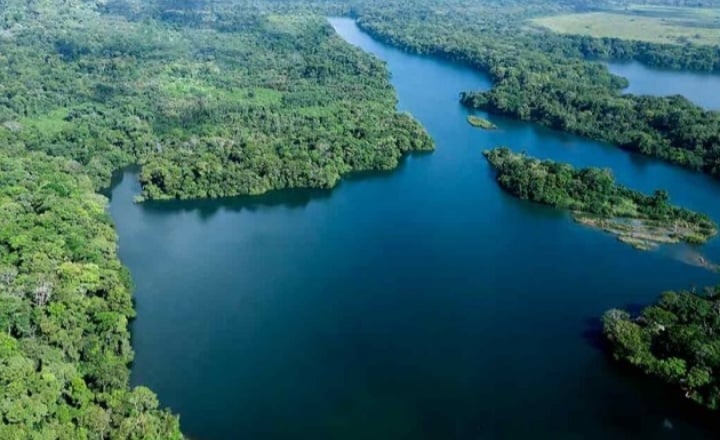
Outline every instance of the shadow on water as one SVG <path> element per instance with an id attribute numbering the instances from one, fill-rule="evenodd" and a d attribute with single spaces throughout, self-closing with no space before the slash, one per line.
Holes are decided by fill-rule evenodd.
<path id="1" fill-rule="evenodd" d="M 654 427 L 656 438 L 678 438 L 678 433 L 674 432 L 675 426 L 680 421 L 698 426 L 702 426 L 711 432 L 720 432 L 720 423 L 715 412 L 704 408 L 683 396 L 683 392 L 677 388 L 666 384 L 628 365 L 614 360 L 609 355 L 604 358 L 610 371 L 622 381 L 627 383 L 624 389 L 619 390 L 610 398 L 618 404 L 608 407 L 609 411 L 602 417 L 609 422 L 624 427 L 627 433 L 640 435 L 643 431 L 643 420 L 637 418 L 637 414 L 630 410 L 624 396 L 629 391 L 636 394 L 646 395 L 655 400 L 664 402 L 667 416 L 660 425 Z"/>
<path id="2" fill-rule="evenodd" d="M 147 201 L 142 203 L 142 207 L 145 211 L 165 214 L 176 212 L 197 212 L 201 220 L 208 220 L 221 210 L 226 210 L 232 212 L 248 211 L 253 212 L 263 208 L 283 207 L 290 209 L 300 209 L 306 207 L 311 201 L 327 199 L 332 195 L 332 189 L 314 189 L 296 188 L 273 191 L 257 196 L 242 196 L 214 199 L 155 201 Z"/>
<path id="3" fill-rule="evenodd" d="M 588 343 L 592 348 L 605 352 L 607 348 L 607 343 L 602 333 L 603 329 L 602 319 L 598 317 L 592 317 L 590 318 L 586 318 L 584 324 L 584 329 L 581 335 Z"/>
<path id="4" fill-rule="evenodd" d="M 98 193 L 106 197 L 110 202 L 112 199 L 112 194 L 114 189 L 120 185 L 123 181 L 125 174 L 135 174 L 139 173 L 140 168 L 136 165 L 127 165 L 129 166 L 122 167 L 113 171 L 111 175 L 110 184 L 105 187 L 101 187 L 98 191 Z"/>
<path id="5" fill-rule="evenodd" d="M 141 203 L 142 209 L 148 212 L 166 214 L 177 212 L 193 212 L 198 213 L 200 219 L 206 221 L 222 210 L 233 212 L 249 211 L 254 212 L 264 208 L 272 208 L 281 207 L 289 209 L 302 209 L 312 202 L 328 199 L 339 188 L 345 183 L 358 182 L 372 179 L 378 181 L 389 179 L 394 177 L 406 167 L 409 158 L 421 158 L 430 156 L 433 152 L 414 152 L 403 155 L 396 168 L 389 170 L 371 170 L 351 172 L 342 176 L 335 187 L 327 189 L 307 188 L 293 188 L 270 191 L 261 195 L 248 195 L 210 199 L 164 200 L 149 200 Z M 111 199 L 113 190 L 122 183 L 124 178 L 134 178 L 134 195 L 139 195 L 141 188 L 137 179 L 141 166 L 133 165 L 113 171 L 110 187 L 101 189 L 100 193 Z"/>

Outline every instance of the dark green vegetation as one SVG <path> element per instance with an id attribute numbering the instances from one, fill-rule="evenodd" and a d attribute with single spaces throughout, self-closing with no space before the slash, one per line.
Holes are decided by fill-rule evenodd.
<path id="1" fill-rule="evenodd" d="M 404 152 L 432 149 L 430 138 L 409 116 L 395 112 L 396 99 L 384 65 L 341 41 L 322 18 L 303 15 L 277 15 L 245 8 L 226 9 L 209 16 L 213 4 L 201 2 L 43 1 L 14 0 L 1 2 L 0 125 L 0 387 L 0 439 L 181 439 L 177 417 L 159 409 L 155 394 L 145 388 L 128 389 L 129 365 L 133 357 L 127 322 L 134 316 L 129 277 L 116 256 L 116 235 L 105 211 L 106 199 L 94 192 L 108 182 L 112 171 L 128 164 L 141 163 L 144 197 L 157 198 L 213 197 L 259 193 L 283 187 L 333 187 L 341 174 L 357 170 L 394 168 Z"/>
<path id="2" fill-rule="evenodd" d="M 509 0 L 493 0 L 485 2 L 450 0 L 437 4 L 432 0 L 411 0 L 403 3 L 392 1 L 382 8 L 373 2 L 365 2 L 353 10 L 363 28 L 378 38 L 417 53 L 435 54 L 465 62 L 492 73 L 501 68 L 505 70 L 533 66 L 532 62 L 553 60 L 562 63 L 556 69 L 563 71 L 573 67 L 572 59 L 595 59 L 634 60 L 657 67 L 703 71 L 720 71 L 720 46 L 688 43 L 684 45 L 656 43 L 615 38 L 598 38 L 586 35 L 563 35 L 532 26 L 529 21 L 538 17 L 546 17 L 580 11 L 614 11 L 631 3 L 602 1 L 584 5 L 576 1 L 561 1 L 531 0 L 524 2 Z M 720 2 L 712 1 L 715 7 L 720 6 Z"/>
<path id="3" fill-rule="evenodd" d="M 488 130 L 495 129 L 498 127 L 490 121 L 486 119 L 473 115 L 469 115 L 467 118 L 468 123 L 474 127 L 480 128 Z"/>
<path id="4" fill-rule="evenodd" d="M 429 1 L 415 0 L 409 14 L 406 7 L 361 10 L 359 23 L 364 29 L 385 41 L 415 52 L 433 54 L 467 63 L 490 74 L 495 86 L 489 91 L 463 93 L 462 100 L 467 106 L 539 123 L 552 128 L 610 142 L 628 150 L 656 157 L 720 177 L 720 114 L 704 110 L 680 97 L 659 97 L 624 95 L 621 90 L 628 84 L 624 79 L 611 75 L 604 65 L 585 60 L 589 58 L 634 59 L 655 66 L 711 71 L 720 70 L 720 46 L 685 45 L 681 46 L 582 36 L 560 35 L 527 27 L 526 20 L 536 16 L 573 10 L 572 4 L 561 2 L 552 7 L 543 2 L 530 2 L 514 9 L 509 2 L 484 2 L 469 6 L 461 2 L 443 2 L 443 7 L 432 7 Z"/>
<path id="5" fill-rule="evenodd" d="M 342 42 L 322 18 L 299 15 L 260 14 L 244 8 L 219 10 L 213 21 L 191 8 L 130 10 L 127 17 L 110 14 L 99 15 L 93 4 L 75 0 L 72 7 L 53 8 L 16 1 L 3 9 L 6 34 L 0 45 L 7 60 L 0 73 L 6 91 L 0 109 L 0 141 L 80 161 L 97 183 L 107 183 L 112 170 L 131 163 L 143 163 L 144 195 L 149 198 L 189 198 L 257 194 L 274 189 L 293 187 L 332 187 L 343 173 L 358 170 L 393 168 L 404 152 L 432 149 L 431 141 L 410 117 L 395 112 L 395 97 L 382 64 Z M 105 7 L 124 11 L 120 2 L 111 2 Z M 166 21 L 149 19 L 156 15 Z"/>
<path id="6" fill-rule="evenodd" d="M 257 198 L 131 204 L 137 186 L 130 171 L 113 192 L 111 211 L 119 229 L 121 257 L 137 283 L 138 318 L 132 325 L 135 359 L 131 383 L 148 385 L 160 392 L 160 400 L 181 415 L 183 431 L 196 439 L 383 438 L 559 438 L 655 440 L 662 437 L 713 439 L 718 435 L 693 415 L 706 413 L 679 399 L 672 399 L 658 382 L 622 373 L 595 344 L 596 324 L 588 319 L 618 305 L 648 303 L 670 286 L 714 285 L 717 275 L 676 261 L 695 253 L 720 261 L 720 243 L 714 240 L 701 248 L 679 245 L 655 253 L 637 252 L 606 235 L 575 225 L 559 210 L 515 199 L 501 191 L 478 148 L 478 138 L 492 139 L 490 145 L 521 145 L 530 155 L 581 166 L 600 164 L 612 168 L 619 182 L 650 195 L 655 188 L 670 188 L 673 202 L 720 218 L 720 205 L 715 204 L 720 184 L 700 174 L 631 155 L 589 140 L 501 118 L 502 130 L 486 133 L 470 126 L 456 92 L 490 84 L 484 74 L 432 57 L 415 56 L 375 42 L 347 19 L 331 20 L 340 35 L 386 61 L 399 95 L 399 105 L 425 124 L 439 146 L 436 153 L 419 157 L 380 179 L 350 179 L 332 193 L 300 190 Z M 663 428 L 664 419 L 672 421 L 672 431 Z M 513 331 L 494 331 L 510 324 Z"/>
<path id="7" fill-rule="evenodd" d="M 497 148 L 483 153 L 497 172 L 497 181 L 507 191 L 519 198 L 573 211 L 576 219 L 586 225 L 600 228 L 617 236 L 622 241 L 644 249 L 650 248 L 659 243 L 670 243 L 680 241 L 702 244 L 717 233 L 717 227 L 707 216 L 670 205 L 668 193 L 659 189 L 650 197 L 617 184 L 609 171 L 596 168 L 575 169 L 569 165 L 548 161 L 542 161 L 513 152 L 506 148 Z"/>
<path id="8" fill-rule="evenodd" d="M 147 388 L 128 389 L 129 363 L 133 356 L 127 324 L 134 315 L 128 274 L 116 256 L 116 235 L 105 209 L 106 199 L 95 193 L 95 186 L 77 162 L 5 147 L 0 154 L 0 438 L 5 439 L 180 439 L 177 417 L 157 410 L 158 400 Z"/>
<path id="9" fill-rule="evenodd" d="M 668 292 L 663 294 L 657 303 L 646 308 L 636 318 L 622 310 L 610 310 L 603 316 L 604 332 L 609 341 L 613 357 L 640 369 L 644 372 L 680 389 L 686 397 L 710 409 L 717 409 L 720 404 L 720 312 L 720 287 L 707 290 L 704 295 L 693 292 Z"/>

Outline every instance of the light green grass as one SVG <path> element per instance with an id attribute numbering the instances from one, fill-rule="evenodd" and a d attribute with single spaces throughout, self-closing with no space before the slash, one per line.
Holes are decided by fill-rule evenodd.
<path id="1" fill-rule="evenodd" d="M 69 114 L 69 108 L 58 108 L 47 113 L 33 118 L 26 118 L 20 121 L 23 126 L 30 126 L 34 127 L 41 132 L 49 135 L 53 135 L 61 132 L 72 124 L 66 119 Z"/>
<path id="2" fill-rule="evenodd" d="M 467 118 L 468 123 L 474 127 L 483 129 L 488 130 L 492 130 L 498 127 L 490 121 L 486 119 L 472 115 L 468 115 Z"/>
<path id="3" fill-rule="evenodd" d="M 179 100 L 200 96 L 219 100 L 236 102 L 240 101 L 248 104 L 259 105 L 273 105 L 280 104 L 283 94 L 277 90 L 259 87 L 255 88 L 237 88 L 232 90 L 216 87 L 208 82 L 201 79 L 177 77 L 172 78 L 164 78 L 160 86 L 161 92 L 171 99 Z"/>
<path id="4" fill-rule="evenodd" d="M 596 12 L 568 14 L 534 18 L 530 23 L 564 34 L 588 35 L 595 37 L 612 37 L 657 43 L 678 44 L 692 43 L 706 45 L 720 45 L 720 10 L 701 8 L 636 5 L 627 8 Z"/>

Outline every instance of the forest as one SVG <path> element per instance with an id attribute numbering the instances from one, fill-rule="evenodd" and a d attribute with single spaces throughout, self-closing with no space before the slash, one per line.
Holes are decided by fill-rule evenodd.
<path id="1" fill-rule="evenodd" d="M 702 109 L 680 96 L 662 97 L 638 96 L 607 92 L 613 90 L 599 85 L 585 87 L 574 79 L 556 79 L 554 85 L 547 87 L 538 78 L 546 73 L 536 71 L 528 74 L 508 75 L 489 92 L 471 92 L 463 94 L 462 100 L 466 105 L 539 123 L 548 127 L 608 142 L 630 151 L 663 159 L 696 170 L 701 170 L 720 179 L 720 113 Z M 602 84 L 604 72 L 599 72 L 596 84 Z"/>
<path id="2" fill-rule="evenodd" d="M 379 39 L 413 52 L 436 55 L 470 65 L 488 73 L 493 81 L 493 89 L 484 92 L 466 91 L 461 98 L 465 105 L 538 123 L 556 129 L 610 142 L 624 149 L 654 157 L 720 177 L 720 114 L 703 110 L 681 97 L 656 97 L 624 95 L 625 79 L 613 75 L 596 59 L 633 60 L 655 67 L 717 72 L 720 68 L 720 46 L 688 44 L 674 45 L 577 35 L 559 35 L 545 30 L 529 29 L 522 24 L 529 18 L 628 6 L 628 2 L 524 2 L 520 5 L 512 2 L 443 2 L 442 8 L 421 0 L 415 0 L 410 8 L 399 6 L 357 11 L 360 26 Z M 709 408 L 717 409 L 720 393 L 718 360 L 713 357 L 720 345 L 717 328 L 717 289 L 711 289 L 709 296 L 693 292 L 667 293 L 637 317 L 615 310 L 608 312 L 604 317 L 605 336 L 609 340 L 613 357 L 681 390 L 681 395 Z M 608 215 L 616 205 L 604 198 L 605 190 L 576 193 L 548 174 L 542 179 L 519 172 L 516 176 L 502 178 L 500 183 L 521 196 L 557 206 L 570 206 Z M 581 184 L 588 179 L 607 189 L 612 187 L 611 178 L 600 170 L 589 171 L 575 180 Z M 647 2 L 655 5 L 720 7 L 716 0 L 693 2 L 652 0 Z M 665 206 L 667 193 L 662 191 L 644 199 L 652 216 L 657 206 Z M 573 172 L 559 164 L 547 165 L 553 169 L 569 179 Z"/>
<path id="3" fill-rule="evenodd" d="M 690 7 L 720 8 L 718 0 L 576 1 L 495 1 L 479 2 L 451 0 L 439 4 L 430 0 L 412 0 L 402 3 L 390 1 L 381 8 L 366 3 L 351 10 L 364 30 L 380 40 L 414 53 L 433 55 L 466 64 L 489 74 L 494 86 L 489 91 L 465 91 L 460 98 L 466 106 L 541 124 L 556 129 L 606 141 L 633 152 L 658 158 L 720 178 L 720 113 L 702 110 L 681 96 L 661 97 L 625 95 L 622 91 L 628 84 L 624 78 L 613 76 L 599 60 L 634 60 L 653 67 L 711 72 L 720 72 L 720 44 L 704 45 L 692 43 L 673 44 L 555 33 L 528 25 L 528 21 L 539 17 L 623 8 L 641 4 Z M 720 343 L 713 319 L 717 320 L 717 288 L 709 296 L 693 292 L 669 293 L 635 319 L 625 312 L 611 311 L 605 317 L 605 333 L 615 358 L 683 391 L 682 395 L 712 409 L 716 409 L 720 379 L 717 362 L 713 357 Z M 607 215 L 615 205 L 596 192 L 575 193 L 553 178 L 538 181 L 520 172 L 513 178 L 505 177 L 505 185 L 522 196 L 553 205 L 578 207 Z M 590 179 L 610 188 L 611 178 L 598 169 L 576 180 Z M 661 191 L 646 199 L 650 215 L 661 200 L 667 201 L 667 193 Z M 558 164 L 548 164 L 567 178 L 573 173 Z"/>
<path id="4" fill-rule="evenodd" d="M 142 180 L 145 198 L 194 198 L 258 194 L 274 189 L 297 187 L 332 187 L 342 174 L 352 171 L 393 168 L 405 152 L 433 149 L 431 140 L 410 116 L 395 112 L 396 97 L 388 81 L 388 73 L 381 63 L 344 43 L 321 17 L 261 13 L 237 8 L 220 13 L 211 21 L 199 20 L 195 9 L 149 10 L 121 6 L 116 1 L 104 7 L 127 12 L 129 17 L 107 13 L 98 16 L 93 2 L 75 2 L 77 7 L 56 9 L 16 2 L 4 9 L 4 21 L 10 38 L 0 41 L 5 57 L 14 61 L 1 66 L 0 77 L 6 91 L 0 99 L 0 116 L 5 129 L 0 132 L 0 142 L 79 161 L 98 184 L 108 184 L 111 171 L 136 162 L 143 165 Z M 42 27 L 43 40 L 34 38 Z"/>

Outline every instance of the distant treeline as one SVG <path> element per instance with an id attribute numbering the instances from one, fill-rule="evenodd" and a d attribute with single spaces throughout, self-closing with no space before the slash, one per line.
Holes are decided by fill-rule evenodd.
<path id="1" fill-rule="evenodd" d="M 720 113 L 702 109 L 681 97 L 656 97 L 625 95 L 621 89 L 628 85 L 625 79 L 612 75 L 604 65 L 586 60 L 586 58 L 640 59 L 652 64 L 668 67 L 714 70 L 720 66 L 720 48 L 705 46 L 674 46 L 575 36 L 561 36 L 546 32 L 521 28 L 524 18 L 535 13 L 530 2 L 525 13 L 510 12 L 486 6 L 466 11 L 449 1 L 445 9 L 426 6 L 426 0 L 415 0 L 422 5 L 415 14 L 388 6 L 382 10 L 364 9 L 359 18 L 359 25 L 381 40 L 413 52 L 437 55 L 468 64 L 489 73 L 494 83 L 492 90 L 482 92 L 470 91 L 463 93 L 462 100 L 466 105 L 542 124 L 553 128 L 610 142 L 629 150 L 656 157 L 716 176 L 720 176 Z"/>

